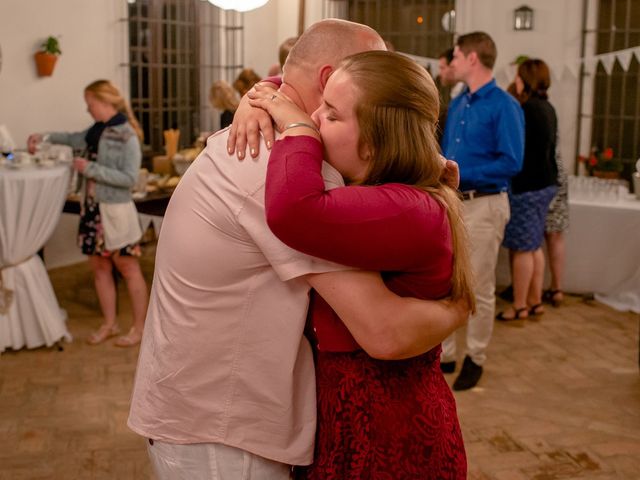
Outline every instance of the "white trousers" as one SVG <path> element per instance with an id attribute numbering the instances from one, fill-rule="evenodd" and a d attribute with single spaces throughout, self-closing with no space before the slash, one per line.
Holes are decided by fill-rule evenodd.
<path id="1" fill-rule="evenodd" d="M 181 445 L 152 440 L 148 442 L 147 446 L 149 458 L 157 480 L 289 480 L 291 476 L 291 466 L 255 455 L 240 449 L 221 444 L 209 443 Z"/>
<path id="2" fill-rule="evenodd" d="M 464 219 L 468 233 L 471 261 L 474 278 L 474 291 L 476 298 L 477 312 L 468 319 L 466 342 L 467 353 L 476 365 L 483 365 L 486 359 L 486 351 L 491 338 L 495 317 L 495 288 L 496 278 L 495 273 L 499 250 L 510 215 L 509 201 L 506 192 L 496 195 L 486 196 L 470 200 L 464 201 Z M 457 357 L 456 352 L 456 334 L 455 332 L 442 343 L 442 352 L 441 361 L 446 362 L 455 361 Z"/>

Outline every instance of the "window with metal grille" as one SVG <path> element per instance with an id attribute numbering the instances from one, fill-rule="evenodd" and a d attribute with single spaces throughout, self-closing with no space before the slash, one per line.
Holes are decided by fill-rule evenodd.
<path id="1" fill-rule="evenodd" d="M 602 65 L 598 64 L 594 80 L 593 111 L 591 129 L 591 145 L 601 150 L 608 147 L 612 147 L 615 157 L 621 160 L 624 166 L 622 177 L 630 180 L 631 172 L 635 170 L 635 163 L 640 155 L 640 66 L 634 55 L 626 72 L 616 61 L 609 75 Z M 640 3 L 636 0 L 600 0 L 598 6 L 596 37 L 596 55 L 640 46 Z"/>
<path id="2" fill-rule="evenodd" d="M 180 146 L 190 146 L 202 131 L 212 131 L 218 127 L 208 103 L 208 89 L 212 82 L 221 78 L 231 82 L 242 65 L 242 37 L 243 31 L 241 14 L 231 11 L 224 11 L 200 0 L 135 0 L 128 3 L 130 94 L 132 108 L 142 126 L 145 136 L 145 148 L 152 153 L 163 152 L 163 130 L 177 128 L 180 132 Z"/>
<path id="3" fill-rule="evenodd" d="M 447 14 L 455 8 L 455 0 L 325 0 L 323 13 L 325 17 L 334 17 L 343 18 L 368 25 L 373 28 L 386 40 L 391 42 L 397 51 L 430 58 L 436 58 L 440 53 L 453 45 L 454 27 Z"/>

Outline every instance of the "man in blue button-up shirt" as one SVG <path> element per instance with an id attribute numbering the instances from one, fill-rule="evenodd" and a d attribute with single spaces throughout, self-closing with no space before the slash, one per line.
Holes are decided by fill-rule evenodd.
<path id="1" fill-rule="evenodd" d="M 524 115 L 516 100 L 496 85 L 492 70 L 497 54 L 495 44 L 489 35 L 483 32 L 474 32 L 459 37 L 450 66 L 456 80 L 463 81 L 468 87 L 449 104 L 446 124 L 442 142 L 444 156 L 459 163 L 460 175 L 460 187 L 463 193 L 465 222 L 469 233 L 471 259 L 476 282 L 475 292 L 478 310 L 469 320 L 467 331 L 467 353 L 460 374 L 453 385 L 454 391 L 472 388 L 479 381 L 486 356 L 485 352 L 491 337 L 495 312 L 495 271 L 499 249 L 509 217 L 509 203 L 506 193 L 512 177 L 519 172 L 522 166 L 524 147 Z M 442 369 L 447 373 L 455 371 L 455 336 L 451 335 L 443 344 Z"/>

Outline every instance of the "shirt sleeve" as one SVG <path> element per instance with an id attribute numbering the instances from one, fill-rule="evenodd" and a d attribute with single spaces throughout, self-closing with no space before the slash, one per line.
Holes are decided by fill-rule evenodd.
<path id="1" fill-rule="evenodd" d="M 427 255 L 424 239 L 431 235 L 434 222 L 440 227 L 446 220 L 446 211 L 427 194 L 409 185 L 389 184 L 377 186 L 350 186 L 325 191 L 321 174 L 322 162 L 322 145 L 316 138 L 306 136 L 286 137 L 275 144 L 268 164 L 265 197 L 267 222 L 275 235 L 292 248 L 314 256 L 368 270 L 411 271 L 421 260 L 421 252 Z"/>
<path id="2" fill-rule="evenodd" d="M 87 130 L 83 130 L 85 131 L 69 133 L 65 132 L 51 132 L 47 134 L 47 140 L 52 143 L 57 144 L 61 144 L 70 146 L 74 149 L 80 150 L 86 148 L 85 135 L 86 137 Z"/>
<path id="3" fill-rule="evenodd" d="M 342 265 L 310 256 L 300 252 L 286 245 L 274 235 L 267 225 L 265 216 L 264 195 L 264 189 L 261 189 L 247 197 L 238 216 L 238 221 L 265 257 L 280 279 L 286 281 L 308 274 L 333 272 L 338 271 L 351 270 L 352 268 Z"/>

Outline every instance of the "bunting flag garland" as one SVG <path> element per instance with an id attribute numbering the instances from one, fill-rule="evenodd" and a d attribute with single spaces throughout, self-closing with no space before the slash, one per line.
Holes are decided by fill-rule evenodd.
<path id="1" fill-rule="evenodd" d="M 620 65 L 625 72 L 628 71 L 630 64 L 633 52 L 629 50 L 625 51 L 622 51 L 617 54 L 616 57 Z"/>
<path id="2" fill-rule="evenodd" d="M 573 60 L 575 61 L 571 61 L 566 64 L 566 67 L 569 72 L 573 77 L 577 78 L 579 74 L 581 62 L 578 60 Z"/>
<path id="3" fill-rule="evenodd" d="M 602 64 L 604 69 L 609 76 L 612 72 L 616 60 L 625 72 L 628 71 L 633 54 L 640 63 L 640 46 L 630 48 L 624 49 L 612 52 L 605 53 L 583 58 L 578 60 L 576 71 L 574 71 L 569 64 L 568 66 L 572 74 L 577 77 L 581 63 L 583 64 L 587 72 L 593 72 L 598 63 Z"/>
<path id="4" fill-rule="evenodd" d="M 620 50 L 567 61 L 563 65 L 555 63 L 550 65 L 551 73 L 556 81 L 563 77 L 565 71 L 574 78 L 578 78 L 580 73 L 581 65 L 586 73 L 593 73 L 599 63 L 602 65 L 607 75 L 611 75 L 616 61 L 625 72 L 629 69 L 633 55 L 640 64 L 640 46 L 634 47 Z M 508 78 L 511 66 L 507 65 L 498 73 Z"/>
<path id="5" fill-rule="evenodd" d="M 574 78 L 578 78 L 581 66 L 584 66 L 585 72 L 592 73 L 600 62 L 608 76 L 612 74 L 616 60 L 625 73 L 629 69 L 633 55 L 640 64 L 640 46 L 620 50 L 572 60 L 563 63 L 554 63 L 550 65 L 551 73 L 555 80 L 560 80 L 566 72 Z M 398 52 L 414 60 L 429 70 L 433 78 L 436 78 L 439 72 L 439 68 L 438 59 L 425 57 Z M 510 64 L 506 64 L 501 70 L 495 72 L 496 77 L 504 83 L 509 83 L 515 75 L 516 67 Z"/>
<path id="6" fill-rule="evenodd" d="M 601 63 L 608 75 L 610 75 L 613 69 L 613 65 L 616 59 L 615 55 L 609 54 L 607 55 L 601 55 L 599 59 L 600 63 Z"/>

